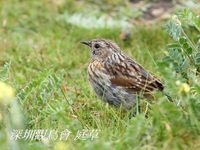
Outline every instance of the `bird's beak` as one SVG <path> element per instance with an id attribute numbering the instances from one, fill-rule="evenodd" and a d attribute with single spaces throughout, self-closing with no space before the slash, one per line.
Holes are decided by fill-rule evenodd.
<path id="1" fill-rule="evenodd" d="M 92 42 L 90 41 L 81 41 L 81 43 L 86 45 L 90 47 L 92 46 Z"/>

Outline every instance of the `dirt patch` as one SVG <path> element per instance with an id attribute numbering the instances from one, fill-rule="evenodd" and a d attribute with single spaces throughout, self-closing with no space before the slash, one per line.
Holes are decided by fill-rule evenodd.
<path id="1" fill-rule="evenodd" d="M 138 8 L 142 11 L 142 15 L 140 17 L 136 18 L 135 17 L 132 21 L 133 24 L 146 24 L 146 25 L 161 21 L 170 17 L 171 14 L 175 9 L 178 3 L 178 1 L 176 1 L 176 3 L 172 0 L 156 0 L 152 1 L 140 0 L 130 0 L 131 4 L 132 2 L 133 7 L 137 7 Z"/>
<path id="2" fill-rule="evenodd" d="M 173 10 L 174 6 L 172 0 L 158 0 L 151 4 L 151 6 L 144 12 L 143 19 L 147 20 L 162 19 L 168 17 L 169 13 Z"/>

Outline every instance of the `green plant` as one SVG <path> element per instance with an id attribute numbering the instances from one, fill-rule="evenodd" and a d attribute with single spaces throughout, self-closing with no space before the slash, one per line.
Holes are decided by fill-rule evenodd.
<path id="1" fill-rule="evenodd" d="M 60 16 L 67 13 L 70 14 L 84 13 L 83 9 L 94 10 L 90 3 L 85 3 L 81 1 L 47 0 L 40 1 L 16 0 L 0 0 L 1 15 L 0 22 L 0 81 L 10 85 L 16 90 L 16 98 L 10 106 L 5 111 L 0 108 L 0 149 L 27 150 L 45 150 L 50 149 L 54 150 L 73 149 L 71 150 L 81 149 L 85 150 L 92 149 L 98 150 L 107 149 L 112 150 L 124 149 L 131 150 L 135 149 L 148 150 L 190 149 L 193 150 L 200 149 L 200 86 L 199 77 L 194 73 L 189 76 L 193 78 L 193 84 L 190 85 L 182 81 L 182 74 L 178 73 L 172 68 L 169 62 L 158 64 L 158 60 L 162 57 L 163 51 L 170 39 L 166 32 L 162 29 L 160 23 L 152 26 L 137 26 L 131 29 L 132 35 L 128 41 L 124 41 L 120 40 L 119 35 L 122 31 L 118 28 L 104 28 L 88 29 L 68 23 L 64 20 L 60 19 Z M 141 107 L 141 112 L 137 111 L 138 113 L 133 118 L 129 119 L 129 114 L 123 114 L 119 111 L 102 103 L 93 93 L 87 81 L 87 76 L 86 69 L 89 56 L 89 51 L 79 45 L 80 41 L 95 38 L 102 37 L 116 41 L 125 49 L 129 56 L 136 58 L 143 65 L 165 81 L 167 89 L 175 100 L 175 103 L 169 103 L 163 95 L 156 95 L 155 101 L 151 103 L 147 100 L 143 101 L 145 107 Z M 51 140 L 33 140 L 17 139 L 13 144 L 8 142 L 10 135 L 6 134 L 6 129 L 26 129 L 30 130 L 41 129 L 57 129 L 59 130 L 68 129 L 72 132 L 67 141 Z M 99 138 L 92 140 L 80 140 L 74 141 L 77 131 L 87 128 L 99 130 Z M 193 25 L 182 18 L 179 18 L 182 27 L 191 41 L 197 41 L 197 29 Z M 23 126 L 18 128 L 18 124 L 20 113 L 22 116 L 21 122 Z M 179 86 L 175 84 L 178 79 Z M 121 11 L 117 12 L 121 17 Z M 10 123 L 5 120 L 13 121 Z M 19 109 L 19 113 L 15 113 Z"/>
<path id="2" fill-rule="evenodd" d="M 199 74 L 200 64 L 200 37 L 196 36 L 196 39 L 191 39 L 189 35 L 191 35 L 190 34 L 186 32 L 188 26 L 189 27 L 193 27 L 194 30 L 197 30 L 198 34 L 200 31 L 200 18 L 195 13 L 188 9 L 186 9 L 177 13 L 177 15 L 174 15 L 171 20 L 167 23 L 166 27 L 167 31 L 174 41 L 174 43 L 168 44 L 168 55 L 163 60 L 169 64 L 172 64 L 173 67 L 176 72 L 181 74 L 184 78 L 188 80 L 191 76 L 191 74 Z"/>

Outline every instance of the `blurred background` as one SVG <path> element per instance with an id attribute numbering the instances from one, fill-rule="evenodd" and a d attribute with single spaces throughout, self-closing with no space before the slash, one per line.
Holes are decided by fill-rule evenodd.
<path id="1" fill-rule="evenodd" d="M 200 44 L 200 23 L 199 19 L 200 11 L 200 0 L 103 0 L 99 1 L 89 0 L 0 0 L 0 116 L 0 149 L 27 150 L 35 149 L 42 150 L 51 149 L 55 150 L 80 149 L 167 149 L 200 149 L 200 113 L 199 96 L 200 90 L 198 73 L 193 73 L 193 70 L 199 70 L 200 56 L 199 50 Z M 90 53 L 87 48 L 81 45 L 80 41 L 95 38 L 106 38 L 115 41 L 129 55 L 165 82 L 168 90 L 177 102 L 173 105 L 167 102 L 165 97 L 158 93 L 155 97 L 155 102 L 152 103 L 145 99 L 141 103 L 141 112 L 138 112 L 137 108 L 133 110 L 136 116 L 130 119 L 130 114 L 118 110 L 103 103 L 96 97 L 89 84 L 87 77 L 87 66 L 90 60 Z M 24 137 L 27 130 L 46 130 L 44 129 L 63 131 L 67 128 L 71 133 L 68 139 L 64 140 L 56 139 L 45 139 L 37 138 L 33 140 Z M 195 65 L 190 65 L 189 59 L 194 50 Z M 85 131 L 85 129 L 90 132 L 82 133 L 79 140 L 75 140 L 78 131 Z M 180 53 L 180 47 L 187 50 L 187 54 Z M 98 131 L 96 138 L 93 131 Z"/>

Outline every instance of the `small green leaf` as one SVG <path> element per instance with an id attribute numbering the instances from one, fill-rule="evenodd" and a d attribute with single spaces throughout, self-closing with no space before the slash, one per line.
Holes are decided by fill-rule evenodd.
<path id="1" fill-rule="evenodd" d="M 166 24 L 166 29 L 170 36 L 176 41 L 178 41 L 181 36 L 182 32 L 182 28 L 181 25 L 177 24 L 175 23 L 177 22 L 173 22 L 172 20 L 170 21 Z"/>
<path id="2" fill-rule="evenodd" d="M 182 57 L 181 51 L 180 53 L 178 49 L 170 49 L 169 54 L 170 58 L 175 62 L 178 64 L 182 64 L 183 60 L 183 55 Z"/>
<path id="3" fill-rule="evenodd" d="M 188 49 L 189 48 L 189 44 L 188 43 L 184 43 L 183 46 L 184 49 Z"/>
<path id="4" fill-rule="evenodd" d="M 200 52 L 200 36 L 197 43 L 197 48 Z"/>
<path id="5" fill-rule="evenodd" d="M 195 63 L 196 65 L 200 65 L 200 58 L 196 58 L 195 61 Z"/>
<path id="6" fill-rule="evenodd" d="M 195 26 L 198 30 L 200 33 L 200 17 L 198 16 L 196 16 L 194 23 Z"/>
<path id="7" fill-rule="evenodd" d="M 187 41 L 186 37 L 181 37 L 179 40 L 180 44 L 182 44 L 182 45 L 187 42 Z"/>
<path id="8" fill-rule="evenodd" d="M 200 59 L 200 52 L 199 52 L 198 53 L 197 52 L 195 56 L 196 58 L 199 57 Z"/>
<path id="9" fill-rule="evenodd" d="M 192 54 L 192 48 L 190 46 L 188 49 L 187 47 L 187 52 L 188 54 Z"/>
<path id="10" fill-rule="evenodd" d="M 196 65 L 200 65 L 200 53 L 198 53 L 196 54 L 194 60 L 195 58 L 195 63 Z"/>
<path id="11" fill-rule="evenodd" d="M 172 60 L 169 56 L 167 56 L 163 58 L 163 61 L 166 62 L 170 63 Z"/>
<path id="12" fill-rule="evenodd" d="M 183 73 L 184 72 L 189 68 L 189 63 L 187 59 L 185 59 L 181 65 L 180 67 Z"/>
<path id="13" fill-rule="evenodd" d="M 181 46 L 177 43 L 171 43 L 173 44 L 168 44 L 167 47 L 170 48 L 180 48 Z"/>

